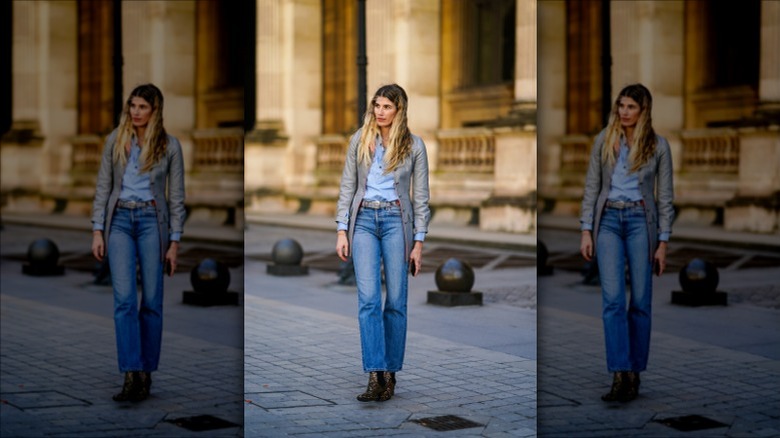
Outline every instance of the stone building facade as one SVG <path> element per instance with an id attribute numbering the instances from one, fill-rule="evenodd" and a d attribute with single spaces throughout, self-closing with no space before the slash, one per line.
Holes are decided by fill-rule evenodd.
<path id="1" fill-rule="evenodd" d="M 605 125 L 601 101 L 611 102 L 622 87 L 635 81 L 645 84 L 654 95 L 653 121 L 656 131 L 670 140 L 675 168 L 675 204 L 678 224 L 715 225 L 724 229 L 762 233 L 780 233 L 780 2 L 753 0 L 741 2 L 673 1 L 630 2 L 595 0 L 586 2 L 562 1 L 539 1 L 539 75 L 543 78 L 539 83 L 539 193 L 541 210 L 577 219 L 589 149 L 596 134 Z M 612 61 L 605 69 L 604 60 Z"/>
<path id="2" fill-rule="evenodd" d="M 481 229 L 526 233 L 536 232 L 536 0 L 498 0 L 471 2 L 452 0 L 366 0 L 367 98 L 382 84 L 397 83 L 406 89 L 410 101 L 409 127 L 426 142 L 431 169 L 430 184 L 434 223 L 478 224 Z M 247 209 L 266 212 L 283 211 L 332 216 L 348 138 L 357 128 L 357 2 L 346 0 L 258 0 L 256 30 L 255 125 L 245 138 L 245 188 Z"/>
<path id="3" fill-rule="evenodd" d="M 242 20 L 248 14 L 243 2 L 220 2 L 216 0 L 151 1 L 147 2 L 87 0 L 14 1 L 10 7 L 11 40 L 2 43 L 11 54 L 10 74 L 12 91 L 3 122 L 10 127 L 0 141 L 2 156 L 2 211 L 26 211 L 89 215 L 104 138 L 115 126 L 123 101 L 136 85 L 151 82 L 161 88 L 165 98 L 164 117 L 166 129 L 180 140 L 184 149 L 186 176 L 186 204 L 192 220 L 238 223 L 243 219 L 243 168 L 244 82 L 248 69 L 246 53 L 253 55 Z"/>

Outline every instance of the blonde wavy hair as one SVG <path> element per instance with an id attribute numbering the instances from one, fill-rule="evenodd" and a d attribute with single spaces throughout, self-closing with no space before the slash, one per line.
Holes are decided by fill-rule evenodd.
<path id="1" fill-rule="evenodd" d="M 132 118 L 130 114 L 130 105 L 133 97 L 140 97 L 150 104 L 152 111 L 148 124 L 145 130 L 144 138 L 136 139 L 141 149 L 140 160 L 142 164 L 140 172 L 148 172 L 158 162 L 165 153 L 167 142 L 167 134 L 163 125 L 163 96 L 159 88 L 152 84 L 142 84 L 133 89 L 125 103 L 120 119 L 116 141 L 113 151 L 113 158 L 114 162 L 126 165 L 130 150 L 131 139 L 136 135 L 132 122 Z"/>
<path id="2" fill-rule="evenodd" d="M 656 142 L 656 135 L 652 125 L 652 97 L 648 89 L 641 84 L 634 84 L 623 87 L 613 105 L 606 131 L 605 140 L 602 146 L 602 160 L 611 166 L 615 165 L 619 151 L 619 143 L 621 138 L 626 138 L 626 133 L 620 121 L 619 110 L 619 105 L 621 98 L 628 97 L 634 100 L 640 107 L 640 113 L 634 131 L 632 140 L 629 145 L 629 154 L 630 172 L 636 172 L 645 164 L 654 153 Z"/>
<path id="3" fill-rule="evenodd" d="M 364 116 L 363 125 L 358 148 L 358 162 L 371 164 L 376 136 L 381 133 L 374 112 L 374 107 L 379 97 L 385 97 L 395 105 L 397 111 L 391 124 L 388 143 L 385 147 L 384 161 L 385 165 L 385 174 L 390 173 L 403 162 L 406 157 L 410 155 L 412 144 L 412 137 L 407 125 L 407 116 L 408 98 L 403 88 L 396 84 L 381 86 L 376 92 Z"/>

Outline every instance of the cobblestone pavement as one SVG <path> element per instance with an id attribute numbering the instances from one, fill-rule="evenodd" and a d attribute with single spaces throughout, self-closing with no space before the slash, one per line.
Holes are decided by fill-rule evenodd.
<path id="1" fill-rule="evenodd" d="M 360 403 L 354 397 L 364 390 L 367 378 L 361 370 L 355 287 L 336 286 L 334 272 L 314 270 L 306 277 L 273 277 L 265 274 L 266 261 L 247 261 L 245 316 L 245 428 L 247 436 L 357 436 L 536 436 L 536 318 L 532 303 L 535 299 L 535 267 L 493 269 L 490 261 L 475 271 L 477 279 L 474 289 L 488 291 L 491 298 L 481 307 L 442 308 L 425 304 L 425 291 L 434 289 L 432 268 L 410 281 L 408 344 L 404 370 L 398 373 L 398 386 L 394 398 L 384 403 Z M 324 256 L 335 258 L 333 233 L 255 226 L 247 232 L 246 254 L 251 259 L 259 259 L 272 248 L 274 240 L 293 235 L 303 246 L 309 260 Z M 414 420 L 450 415 L 475 422 L 480 426 L 445 432 L 436 431 L 418 424 Z M 506 251 L 464 247 L 462 254 L 483 253 L 488 260 L 507 256 Z M 445 243 L 426 243 L 423 264 L 432 262 L 425 254 L 436 254 Z"/>
<path id="2" fill-rule="evenodd" d="M 423 274 L 410 280 L 408 349 L 396 396 L 386 403 L 359 403 L 353 398 L 366 387 L 361 368 L 354 287 L 337 285 L 333 233 L 301 228 L 250 225 L 245 236 L 246 265 L 236 264 L 235 250 L 208 240 L 209 234 L 229 241 L 231 233 L 207 228 L 186 236 L 192 240 L 183 247 L 191 264 L 208 253 L 231 259 L 232 290 L 240 291 L 246 308 L 228 307 L 200 308 L 180 304 L 181 290 L 190 289 L 187 271 L 166 282 L 165 325 L 162 362 L 149 400 L 136 404 L 118 404 L 109 399 L 122 381 L 116 367 L 110 288 L 92 284 L 88 254 L 89 232 L 47 228 L 43 219 L 34 227 L 4 223 L 0 238 L 0 436 L 253 436 L 538 436 L 542 437 L 667 436 L 745 437 L 780 436 L 780 368 L 779 251 L 753 238 L 745 250 L 733 232 L 722 246 L 717 237 L 698 230 L 697 241 L 673 240 L 671 272 L 655 280 L 653 327 L 650 362 L 638 399 L 628 404 L 607 404 L 598 399 L 611 382 L 604 364 L 599 287 L 582 285 L 577 231 L 540 230 L 540 237 L 549 249 L 553 275 L 538 278 L 538 300 L 536 271 L 523 249 L 482 247 L 471 229 L 468 240 L 448 240 L 457 230 L 426 243 Z M 475 290 L 485 292 L 483 307 L 444 308 L 425 304 L 427 290 L 435 290 L 434 268 L 452 255 L 464 258 L 475 266 Z M 729 306 L 684 307 L 670 304 L 670 292 L 679 289 L 678 271 L 691 256 L 709 257 L 720 268 L 719 290 L 729 293 Z M 20 274 L 28 243 L 44 235 L 57 241 L 67 268 L 64 277 L 31 277 Z M 303 244 L 311 274 L 304 277 L 275 277 L 264 273 L 272 245 L 281 237 L 294 237 Z M 453 414 L 481 425 L 442 433 L 426 428 L 414 420 Z M 195 433 L 177 425 L 175 420 L 205 414 L 232 422 L 237 426 Z M 683 432 L 666 425 L 671 418 L 697 415 L 721 423 L 712 428 Z M 489 244 L 495 246 L 502 238 L 494 233 Z"/>
<path id="3" fill-rule="evenodd" d="M 94 285 L 91 273 L 66 268 L 64 277 L 32 277 L 21 274 L 22 261 L 17 261 L 32 240 L 45 236 L 55 241 L 64 255 L 88 252 L 91 236 L 89 231 L 72 231 L 4 224 L 2 232 L 2 259 L 0 266 L 0 435 L 4 437 L 24 437 L 229 436 L 241 436 L 243 432 L 243 398 L 242 309 L 236 306 L 201 308 L 181 304 L 182 291 L 189 288 L 189 272 L 182 272 L 166 280 L 165 321 L 160 369 L 153 374 L 152 397 L 140 403 L 117 403 L 110 398 L 121 386 L 123 376 L 117 371 L 111 287 Z M 201 432 L 192 431 L 175 424 L 183 418 L 208 415 L 233 423 L 234 426 Z M 241 268 L 232 270 L 234 280 L 230 290 L 243 291 Z M 194 245 L 185 243 L 182 249 L 186 250 Z"/>
<path id="4" fill-rule="evenodd" d="M 608 391 L 612 378 L 606 370 L 601 319 L 601 299 L 599 286 L 584 286 L 579 272 L 557 268 L 553 257 L 554 275 L 539 278 L 539 324 L 538 413 L 540 437 L 670 436 L 745 437 L 780 436 L 780 349 L 780 311 L 764 304 L 771 301 L 780 277 L 780 267 L 746 268 L 734 263 L 721 269 L 719 290 L 729 293 L 729 306 L 686 307 L 671 304 L 671 291 L 680 289 L 676 271 L 654 279 L 653 331 L 648 369 L 643 375 L 639 398 L 627 404 L 601 402 L 600 395 Z M 540 230 L 540 237 L 546 241 L 551 253 L 564 254 L 568 251 L 577 252 L 578 232 Z M 696 415 L 722 423 L 719 427 L 684 432 L 663 424 L 667 419 Z M 745 260 L 754 256 L 775 257 L 772 252 L 724 248 L 714 245 L 694 245 L 702 254 L 727 252 L 735 260 Z M 672 242 L 678 249 L 687 245 Z M 771 297 L 761 298 L 754 305 L 754 297 Z"/>

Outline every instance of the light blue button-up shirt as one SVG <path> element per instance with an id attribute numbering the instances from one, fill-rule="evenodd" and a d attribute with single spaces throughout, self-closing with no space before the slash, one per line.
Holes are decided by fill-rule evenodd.
<path id="1" fill-rule="evenodd" d="M 639 180 L 638 173 L 629 171 L 629 165 L 628 161 L 629 149 L 623 140 L 621 140 L 618 157 L 616 162 L 614 171 L 612 176 L 610 189 L 607 200 L 612 201 L 640 201 L 643 199 L 639 188 Z"/>
<path id="2" fill-rule="evenodd" d="M 384 156 L 385 150 L 380 136 L 377 136 L 376 147 L 372 164 L 367 178 L 366 189 L 364 200 L 388 202 L 398 200 L 395 188 L 394 178 L 392 173 L 384 174 Z M 413 236 L 415 241 L 425 241 L 425 233 L 417 233 Z M 348 225 L 344 223 L 339 222 L 337 226 L 337 230 L 348 230 Z"/>
<path id="3" fill-rule="evenodd" d="M 383 144 L 378 139 L 373 161 L 369 171 L 364 199 L 369 200 L 388 202 L 398 200 L 394 185 L 394 178 L 392 173 L 384 173 L 385 164 L 383 160 L 385 151 Z"/>
<path id="4" fill-rule="evenodd" d="M 149 172 L 140 172 L 140 159 L 141 149 L 137 142 L 136 138 L 134 135 L 131 140 L 130 157 L 129 155 L 123 178 L 119 199 L 123 201 L 139 201 L 141 202 L 155 200 L 151 190 L 151 180 Z M 174 232 L 170 236 L 170 241 L 180 241 L 182 233 Z M 103 230 L 103 224 L 93 224 L 93 230 Z"/>
<path id="5" fill-rule="evenodd" d="M 130 154 L 122 181 L 122 187 L 120 193 L 119 199 L 125 201 L 150 201 L 154 199 L 151 189 L 149 172 L 141 173 L 139 167 L 141 166 L 140 161 L 141 148 L 138 145 L 135 136 L 133 136 L 131 142 Z"/>
<path id="6" fill-rule="evenodd" d="M 629 171 L 630 166 L 628 161 L 629 149 L 623 137 L 620 141 L 619 152 L 612 177 L 608 199 L 610 201 L 640 201 L 643 199 L 639 188 L 639 180 L 638 173 Z M 659 233 L 659 241 L 669 241 L 669 233 Z M 584 230 L 592 230 L 592 224 L 583 223 L 581 229 Z"/>

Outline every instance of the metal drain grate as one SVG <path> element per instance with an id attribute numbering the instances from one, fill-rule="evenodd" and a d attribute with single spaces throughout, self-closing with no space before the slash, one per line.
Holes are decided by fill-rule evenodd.
<path id="1" fill-rule="evenodd" d="M 453 415 L 445 415 L 447 416 L 432 417 L 414 420 L 411 421 L 437 431 L 449 431 L 484 426 L 484 425 Z"/>
<path id="2" fill-rule="evenodd" d="M 675 417 L 658 420 L 654 420 L 662 424 L 680 431 L 687 432 L 722 427 L 726 427 L 729 425 L 698 415 L 686 415 L 688 416 Z"/>
<path id="3" fill-rule="evenodd" d="M 235 427 L 240 427 L 240 425 L 231 422 L 209 415 L 197 415 L 199 416 L 185 417 L 165 421 L 176 425 L 177 426 L 196 432 Z"/>

